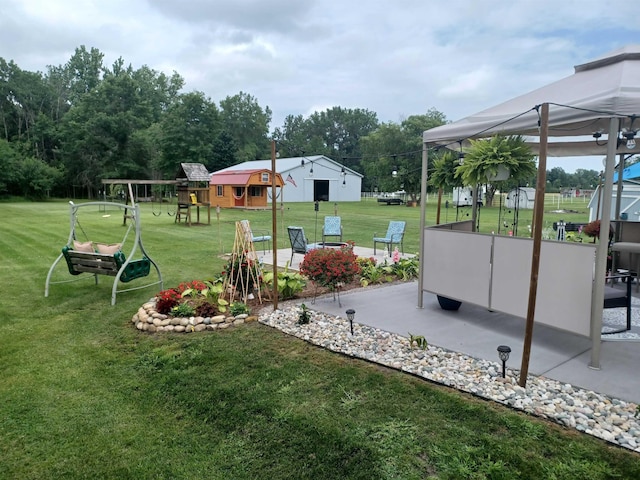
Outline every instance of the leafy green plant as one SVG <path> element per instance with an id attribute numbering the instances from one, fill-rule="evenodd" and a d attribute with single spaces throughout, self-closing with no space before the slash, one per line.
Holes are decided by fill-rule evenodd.
<path id="1" fill-rule="evenodd" d="M 181 303 L 173 307 L 171 310 L 172 315 L 179 317 L 189 317 L 195 315 L 195 309 L 190 303 L 184 302 L 186 303 Z"/>
<path id="2" fill-rule="evenodd" d="M 307 324 L 310 322 L 310 318 L 311 314 L 310 312 L 304 303 L 302 303 L 301 306 L 301 310 L 299 314 L 298 324 Z"/>
<path id="3" fill-rule="evenodd" d="M 234 302 L 230 305 L 229 310 L 231 314 L 231 315 L 236 316 L 242 314 L 247 314 L 250 312 L 250 308 L 244 303 L 240 302 Z"/>
<path id="4" fill-rule="evenodd" d="M 228 301 L 220 297 L 221 293 L 223 292 L 223 288 L 222 279 L 219 279 L 215 281 L 204 281 L 203 283 L 205 287 L 204 289 L 200 291 L 200 295 L 207 301 L 214 304 L 219 312 L 223 313 L 227 311 Z"/>
<path id="5" fill-rule="evenodd" d="M 395 263 L 393 263 L 393 267 L 392 271 L 400 280 L 407 281 L 417 277 L 419 272 L 419 261 L 418 256 L 408 258 L 401 258 Z"/>
<path id="6" fill-rule="evenodd" d="M 294 298 L 299 292 L 303 291 L 306 286 L 306 280 L 304 276 L 297 272 L 288 270 L 286 267 L 284 271 L 278 273 L 278 297 L 283 300 Z M 265 272 L 263 276 L 262 285 L 268 289 L 273 289 L 273 272 Z"/>
<path id="7" fill-rule="evenodd" d="M 424 350 L 427 348 L 428 344 L 424 336 L 420 335 L 414 335 L 410 333 L 409 334 L 410 346 L 412 350 L 414 346 L 414 345 L 418 348 Z"/>
<path id="8" fill-rule="evenodd" d="M 566 233 L 565 237 L 565 241 L 568 242 L 582 243 L 583 241 L 582 231 L 581 229 L 576 233 L 577 232 L 572 232 Z"/>
<path id="9" fill-rule="evenodd" d="M 358 259 L 358 263 L 360 268 L 360 281 L 361 285 L 366 286 L 370 284 L 389 282 L 398 279 L 407 281 L 417 277 L 419 272 L 419 260 L 417 256 L 410 258 L 400 258 L 400 254 L 394 255 L 394 259 L 390 264 L 386 259 L 384 263 L 377 264 L 375 259 L 371 258 L 370 259 L 364 258 Z"/>
<path id="10" fill-rule="evenodd" d="M 378 268 L 376 259 L 372 257 L 370 258 L 358 258 L 357 262 L 358 262 L 360 269 L 360 282 L 362 286 L 366 286 L 370 284 L 381 283 L 384 277 L 382 270 Z"/>

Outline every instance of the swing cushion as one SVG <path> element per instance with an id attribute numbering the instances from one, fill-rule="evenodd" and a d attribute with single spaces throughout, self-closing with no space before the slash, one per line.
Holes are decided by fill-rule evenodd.
<path id="1" fill-rule="evenodd" d="M 96 243 L 96 246 L 97 252 L 102 254 L 113 255 L 120 251 L 121 245 L 122 244 L 110 244 Z"/>
<path id="2" fill-rule="evenodd" d="M 80 252 L 93 253 L 94 253 L 94 249 L 93 244 L 91 241 L 85 242 L 81 242 L 74 240 L 73 243 L 73 250 Z"/>

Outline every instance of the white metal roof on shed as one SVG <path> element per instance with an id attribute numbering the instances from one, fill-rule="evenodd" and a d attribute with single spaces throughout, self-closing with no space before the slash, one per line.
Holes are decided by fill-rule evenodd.
<path id="1" fill-rule="evenodd" d="M 363 177 L 363 175 L 341 164 L 330 158 L 323 155 L 317 155 L 313 156 L 278 158 L 276 160 L 276 172 L 282 174 L 300 167 L 303 159 L 306 162 L 326 162 L 334 164 L 336 167 L 340 168 L 344 167 L 346 172 L 352 175 Z M 259 169 L 271 169 L 271 159 L 267 160 L 260 160 L 248 161 L 219 170 L 214 173 L 218 173 L 230 170 Z"/>

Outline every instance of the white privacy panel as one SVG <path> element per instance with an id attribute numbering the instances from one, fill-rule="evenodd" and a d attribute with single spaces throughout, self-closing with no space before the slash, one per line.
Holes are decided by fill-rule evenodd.
<path id="1" fill-rule="evenodd" d="M 586 336 L 590 334 L 590 319 L 595 251 L 595 245 L 560 242 L 544 241 L 541 246 L 540 263 L 536 300 L 535 321 L 544 324 Z M 492 276 L 491 301 L 490 305 L 492 309 L 526 318 L 531 277 L 530 278 L 533 243 L 532 239 L 509 237 L 495 237 Z"/>
<path id="2" fill-rule="evenodd" d="M 467 301 L 482 306 L 488 306 L 492 236 L 486 235 L 427 228 L 424 232 L 424 268 L 422 274 L 424 290 L 461 301 Z"/>

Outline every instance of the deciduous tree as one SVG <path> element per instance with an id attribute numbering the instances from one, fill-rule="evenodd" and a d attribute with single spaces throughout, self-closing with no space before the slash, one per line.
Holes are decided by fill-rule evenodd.
<path id="1" fill-rule="evenodd" d="M 241 92 L 233 96 L 229 96 L 220 102 L 223 129 L 232 137 L 237 148 L 235 155 L 236 163 L 264 158 L 268 158 L 270 154 L 270 144 L 268 136 L 272 113 L 269 107 L 262 108 L 258 103 L 257 99 L 249 94 Z"/>
<path id="2" fill-rule="evenodd" d="M 163 153 L 160 167 L 164 178 L 173 178 L 178 170 L 180 163 L 201 163 L 209 168 L 215 164 L 213 145 L 221 131 L 220 114 L 215 104 L 201 92 L 195 91 L 179 95 L 176 101 L 168 110 L 162 122 L 162 147 Z"/>
<path id="3" fill-rule="evenodd" d="M 361 140 L 364 170 L 369 178 L 377 178 L 380 191 L 391 191 L 403 189 L 409 196 L 412 201 L 416 201 L 420 191 L 422 152 L 422 133 L 426 130 L 447 123 L 444 114 L 434 109 L 430 109 L 425 115 L 417 115 L 408 117 L 399 124 L 391 123 L 384 123 L 372 133 Z"/>

